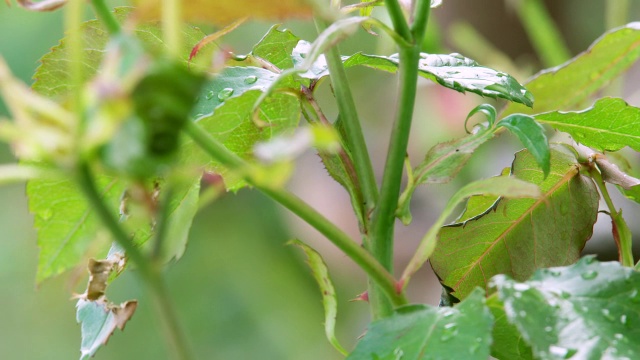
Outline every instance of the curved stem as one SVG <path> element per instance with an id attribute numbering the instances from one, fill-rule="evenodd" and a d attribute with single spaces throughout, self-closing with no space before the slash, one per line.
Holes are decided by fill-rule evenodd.
<path id="1" fill-rule="evenodd" d="M 77 180 L 80 187 L 84 193 L 92 208 L 112 235 L 114 239 L 125 251 L 127 257 L 135 263 L 142 279 L 146 286 L 148 286 L 154 302 L 158 309 L 158 313 L 164 325 L 164 331 L 167 338 L 178 359 L 184 360 L 192 358 L 185 336 L 181 331 L 177 317 L 169 300 L 165 285 L 161 277 L 159 268 L 152 266 L 150 262 L 134 244 L 121 226 L 111 210 L 107 207 L 95 185 L 95 181 L 91 170 L 88 164 L 83 163 L 78 166 Z"/>
<path id="2" fill-rule="evenodd" d="M 354 241 L 346 234 L 318 212 L 295 195 L 283 189 L 269 187 L 255 181 L 251 176 L 250 165 L 226 148 L 194 122 L 189 122 L 184 129 L 188 135 L 204 150 L 214 159 L 231 170 L 244 174 L 244 180 L 264 193 L 285 207 L 312 226 L 321 233 L 364 270 L 370 278 L 372 278 L 394 305 L 399 306 L 407 303 L 403 294 L 398 292 L 396 281 L 390 273 L 380 265 L 372 255 Z"/>
<path id="3" fill-rule="evenodd" d="M 612 221 L 614 239 L 619 249 L 620 259 L 619 259 L 623 266 L 634 267 L 634 261 L 632 249 L 632 241 L 631 232 L 626 223 L 620 211 L 618 211 L 612 201 L 605 183 L 599 170 L 595 166 L 590 168 L 589 173 L 599 189 L 601 194 L 607 205 Z"/>
<path id="4" fill-rule="evenodd" d="M 407 40 L 409 40 L 412 38 L 410 30 L 408 24 L 398 0 L 385 0 L 385 5 L 389 14 L 395 30 L 398 34 Z"/>

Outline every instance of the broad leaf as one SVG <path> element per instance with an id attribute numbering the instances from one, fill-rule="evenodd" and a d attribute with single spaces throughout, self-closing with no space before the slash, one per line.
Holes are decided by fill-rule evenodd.
<path id="1" fill-rule="evenodd" d="M 212 1 L 208 0 L 189 0 L 191 1 L 180 2 L 184 18 L 192 22 L 199 22 L 207 24 L 227 24 L 235 20 L 247 17 L 257 19 L 276 20 L 280 20 L 288 18 L 310 18 L 312 15 L 313 6 L 316 2 L 300 0 L 283 0 L 275 2 L 265 2 L 261 0 Z M 150 18 L 160 18 L 161 0 L 137 0 L 133 2 L 143 10 L 143 16 Z"/>
<path id="2" fill-rule="evenodd" d="M 551 171 L 546 180 L 532 155 L 524 150 L 517 153 L 512 168 L 512 174 L 523 180 L 538 184 L 543 194 L 540 199 L 500 199 L 491 210 L 461 223 L 453 224 L 440 229 L 438 245 L 430 260 L 432 267 L 444 284 L 454 290 L 453 296 L 464 299 L 477 285 L 488 289 L 488 280 L 495 274 L 507 274 L 522 281 L 530 276 L 537 268 L 570 264 L 577 260 L 586 241 L 590 238 L 597 215 L 598 205 L 598 193 L 591 179 L 580 174 L 577 162 L 573 154 L 554 149 L 551 153 Z"/>
<path id="3" fill-rule="evenodd" d="M 311 268 L 313 275 L 321 290 L 325 315 L 325 333 L 327 338 L 334 348 L 344 355 L 348 354 L 338 341 L 335 335 L 335 326 L 337 314 L 337 298 L 334 286 L 329 276 L 328 270 L 326 265 L 320 254 L 312 248 L 299 240 L 296 239 L 289 242 L 299 247 L 304 251 L 307 257 L 307 262 Z"/>
<path id="4" fill-rule="evenodd" d="M 461 223 L 480 215 L 493 209 L 497 205 L 496 202 L 500 200 L 500 196 L 488 195 L 474 195 L 469 198 L 465 205 L 464 211 L 456 218 L 455 223 Z M 511 171 L 511 167 L 506 167 L 499 176 L 505 177 L 510 175 Z"/>
<path id="5" fill-rule="evenodd" d="M 68 60 L 70 56 L 66 37 L 58 45 L 53 47 L 51 51 L 43 57 L 34 77 L 33 89 L 40 93 L 49 97 L 66 94 L 74 83 L 68 70 Z M 104 51 L 110 39 L 107 31 L 99 20 L 91 20 L 82 24 L 80 28 L 83 40 L 84 47 L 82 75 L 85 80 L 92 78 L 99 68 L 105 53 Z M 161 27 L 156 23 L 144 23 L 139 25 L 134 29 L 133 34 L 150 53 L 159 53 L 164 51 L 166 46 L 162 40 Z M 199 29 L 186 25 L 182 30 L 184 46 L 180 52 L 180 57 L 186 65 L 191 48 L 206 35 Z M 131 8 L 115 8 L 114 13 L 120 22 L 124 21 L 131 12 Z M 206 59 L 208 51 L 203 50 L 200 56 Z M 205 68 L 193 62 L 190 67 Z"/>
<path id="6" fill-rule="evenodd" d="M 78 265 L 83 259 L 90 245 L 95 239 L 99 221 L 75 183 L 69 180 L 38 180 L 28 181 L 26 190 L 29 201 L 29 210 L 34 216 L 34 225 L 38 235 L 37 240 L 39 248 L 39 255 L 36 282 L 39 283 L 48 278 L 59 274 Z M 105 202 L 116 214 L 120 201 L 120 197 L 124 191 L 123 184 L 110 177 L 99 177 L 96 184 L 101 190 Z"/>
<path id="7" fill-rule="evenodd" d="M 494 98 L 502 98 L 529 106 L 533 106 L 533 96 L 519 82 L 509 75 L 480 65 L 473 60 L 457 54 L 445 55 L 439 55 L 422 53 L 419 65 L 419 74 L 446 87 L 463 93 L 467 91 L 483 96 Z M 360 65 L 390 72 L 397 72 L 400 57 L 396 54 L 387 57 L 358 53 L 345 59 L 343 64 L 347 67 Z"/>
<path id="8" fill-rule="evenodd" d="M 560 131 L 569 133 L 573 138 L 577 142 L 601 151 L 617 151 L 628 145 L 636 151 L 640 151 L 640 108 L 629 106 L 624 100 L 617 98 L 604 98 L 597 100 L 593 106 L 582 111 L 575 112 L 571 111 L 565 112 L 557 111 L 535 115 L 535 119 L 542 123 L 547 124 Z"/>
<path id="9" fill-rule="evenodd" d="M 494 324 L 492 334 L 493 342 L 491 348 L 491 356 L 500 360 L 533 360 L 532 350 L 514 325 L 509 322 L 502 303 L 498 298 L 496 293 L 487 299 L 487 304 L 494 318 Z"/>
<path id="10" fill-rule="evenodd" d="M 640 357 L 640 349 L 637 340 L 640 335 L 640 328 L 634 325 L 640 322 L 640 273 L 630 268 L 623 267 L 617 262 L 602 263 L 595 261 L 593 257 L 585 257 L 573 266 L 538 270 L 529 281 L 522 283 L 517 282 L 504 275 L 496 276 L 493 280 L 509 320 L 515 325 L 532 348 L 537 359 L 635 359 Z"/>
<path id="11" fill-rule="evenodd" d="M 634 22 L 606 33 L 598 39 L 585 51 L 560 66 L 542 71 L 529 81 L 526 86 L 536 99 L 535 105 L 532 109 L 516 104 L 510 104 L 503 113 L 504 116 L 515 113 L 533 114 L 559 110 L 571 110 L 581 105 L 600 89 L 622 73 L 640 57 L 640 23 Z"/>
<path id="12" fill-rule="evenodd" d="M 178 184 L 173 192 L 173 195 L 169 202 L 169 217 L 162 251 L 163 261 L 167 262 L 173 259 L 179 259 L 185 252 L 193 219 L 197 213 L 200 194 L 200 178 L 198 177 L 190 183 Z M 148 238 L 143 240 L 145 243 Z"/>
<path id="13" fill-rule="evenodd" d="M 347 359 L 352 360 L 398 360 L 449 359 L 486 360 L 489 356 L 489 349 L 491 341 L 492 316 L 485 304 L 484 293 L 477 288 L 467 299 L 454 307 L 437 308 L 425 305 L 412 305 L 400 308 L 392 316 L 373 322 L 365 335 Z"/>
<path id="14" fill-rule="evenodd" d="M 504 118 L 498 122 L 497 127 L 504 127 L 517 136 L 522 143 L 533 156 L 538 164 L 542 169 L 545 177 L 549 174 L 550 168 L 550 153 L 549 144 L 543 128 L 530 116 L 519 114 L 514 114 Z"/>
<path id="15" fill-rule="evenodd" d="M 535 198 L 541 196 L 540 191 L 536 185 L 523 181 L 513 177 L 503 177 L 502 176 L 477 181 L 467 185 L 453 195 L 436 221 L 423 238 L 415 254 L 403 274 L 400 282 L 405 286 L 410 276 L 414 274 L 433 253 L 436 246 L 438 232 L 440 228 L 450 216 L 458 204 L 468 197 L 480 194 L 491 196 L 500 196 L 512 198 Z"/>

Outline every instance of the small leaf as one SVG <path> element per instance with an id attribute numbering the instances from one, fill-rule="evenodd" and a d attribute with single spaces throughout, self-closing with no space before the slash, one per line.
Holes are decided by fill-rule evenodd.
<path id="1" fill-rule="evenodd" d="M 512 166 L 512 174 L 520 179 L 539 185 L 543 195 L 540 199 L 502 199 L 489 211 L 466 221 L 443 227 L 439 233 L 438 245 L 430 259 L 430 263 L 443 284 L 453 289 L 457 298 L 464 299 L 477 285 L 488 289 L 488 282 L 491 276 L 502 273 L 524 280 L 538 268 L 572 263 L 578 258 L 585 243 L 591 236 L 597 216 L 599 195 L 591 179 L 580 174 L 575 156 L 558 148 L 551 151 L 551 171 L 545 179 L 533 156 L 526 150 L 518 152 Z"/>
<path id="2" fill-rule="evenodd" d="M 494 98 L 501 98 L 531 106 L 533 102 L 533 96 L 510 75 L 480 65 L 473 60 L 457 54 L 443 55 L 438 55 L 422 53 L 419 65 L 419 75 L 434 81 L 443 86 L 463 93 L 467 91 L 483 96 Z M 346 67 L 361 65 L 390 72 L 397 72 L 400 57 L 396 54 L 387 57 L 358 53 L 343 60 Z"/>
<path id="3" fill-rule="evenodd" d="M 608 153 L 606 157 L 611 162 L 618 166 L 624 173 L 629 174 L 635 178 L 640 176 L 640 171 L 638 171 L 636 167 L 633 167 L 629 161 L 619 152 L 614 153 Z M 640 204 L 640 185 L 631 186 L 628 190 L 618 185 L 616 187 L 624 196 L 633 201 Z"/>
<path id="4" fill-rule="evenodd" d="M 535 198 L 541 195 L 539 188 L 535 185 L 512 177 L 495 177 L 487 179 L 480 180 L 467 185 L 454 194 L 447 204 L 439 217 L 423 238 L 416 252 L 403 274 L 400 282 L 405 286 L 408 280 L 427 260 L 433 254 L 436 244 L 438 232 L 441 227 L 454 211 L 457 205 L 465 199 L 471 196 L 481 194 L 488 196 L 494 196 L 514 198 Z"/>
<path id="5" fill-rule="evenodd" d="M 392 316 L 374 321 L 347 360 L 369 360 L 373 359 L 390 360 L 462 359 L 473 360 L 486 360 L 489 356 L 489 351 L 491 340 L 492 316 L 485 304 L 485 299 L 481 290 L 477 289 L 467 299 L 454 307 L 437 308 L 425 305 L 412 305 L 399 308 Z"/>
<path id="6" fill-rule="evenodd" d="M 629 106 L 624 100 L 617 98 L 604 98 L 597 101 L 592 107 L 581 111 L 570 111 L 566 112 L 556 111 L 535 115 L 535 119 L 542 123 L 547 124 L 560 131 L 569 133 L 575 141 L 601 151 L 617 151 L 628 145 L 636 151 L 640 151 L 640 108 Z"/>
<path id="7" fill-rule="evenodd" d="M 536 100 L 535 106 L 530 109 L 517 104 L 511 104 L 503 111 L 503 116 L 515 113 L 533 114 L 559 110 L 571 110 L 580 105 L 612 80 L 621 74 L 640 57 L 640 22 L 634 22 L 621 27 L 608 31 L 598 39 L 584 52 L 563 64 L 557 67 L 541 71 L 526 84 L 527 89 L 532 93 Z"/>
<path id="8" fill-rule="evenodd" d="M 595 157 L 595 162 L 597 166 L 601 173 L 602 177 L 604 181 L 621 187 L 626 190 L 630 190 L 632 187 L 640 185 L 640 180 L 627 174 L 619 169 L 618 166 L 608 160 L 606 156 L 597 154 Z"/>
<path id="9" fill-rule="evenodd" d="M 501 120 L 496 127 L 505 127 L 519 138 L 522 143 L 533 156 L 543 171 L 545 177 L 548 176 L 550 169 L 550 155 L 549 144 L 543 128 L 530 116 L 518 114 L 512 114 Z"/>
<path id="10" fill-rule="evenodd" d="M 495 122 L 497 114 L 496 109 L 492 105 L 488 104 L 481 104 L 476 107 L 470 111 L 465 120 L 464 126 L 467 133 L 471 133 L 467 129 L 467 125 L 468 121 L 471 117 L 477 113 L 483 113 L 486 117 L 489 123 L 489 128 L 492 128 Z"/>
<path id="11" fill-rule="evenodd" d="M 117 327 L 123 331 L 127 322 L 133 315 L 137 307 L 137 301 L 127 301 L 119 305 L 115 305 L 101 301 L 92 301 L 80 299 L 77 304 L 77 322 L 81 324 L 82 341 L 81 344 L 81 360 L 93 356 L 100 347 L 107 344 L 106 343 Z"/>
<path id="12" fill-rule="evenodd" d="M 640 334 L 640 328 L 633 325 L 640 322 L 640 273 L 632 269 L 623 267 L 617 262 L 599 263 L 591 257 L 585 257 L 572 266 L 538 270 L 528 282 L 519 283 L 503 275 L 495 276 L 492 282 L 497 288 L 509 321 L 514 324 L 527 342 L 532 346 L 536 359 L 621 359 L 634 359 L 640 357 L 640 349 L 636 341 Z"/>
<path id="13" fill-rule="evenodd" d="M 438 144 L 430 149 L 425 158 L 413 171 L 413 175 L 414 181 L 408 184 L 400 198 L 396 216 L 407 226 L 411 221 L 410 202 L 413 194 L 418 186 L 427 183 L 447 183 L 456 176 L 472 156 L 476 149 L 494 136 L 494 133 L 490 127 L 479 126 L 474 133 L 461 138 L 444 143 Z M 476 108 L 475 111 L 482 111 Z"/>
<path id="14" fill-rule="evenodd" d="M 288 243 L 298 246 L 304 251 L 307 256 L 307 262 L 311 268 L 313 275 L 319 286 L 322 294 L 323 302 L 325 313 L 325 333 L 329 341 L 334 347 L 339 352 L 346 356 L 347 353 L 338 341 L 335 335 L 335 326 L 337 314 L 337 298 L 335 289 L 329 276 L 328 270 L 326 265 L 320 254 L 312 248 L 299 240 L 295 239 Z"/>

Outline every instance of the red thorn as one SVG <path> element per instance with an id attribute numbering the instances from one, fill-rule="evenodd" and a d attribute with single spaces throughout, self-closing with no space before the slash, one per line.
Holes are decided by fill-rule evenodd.
<path id="1" fill-rule="evenodd" d="M 368 292 L 366 291 L 360 294 L 355 298 L 349 301 L 352 302 L 359 301 L 363 301 L 367 302 L 369 301 Z"/>

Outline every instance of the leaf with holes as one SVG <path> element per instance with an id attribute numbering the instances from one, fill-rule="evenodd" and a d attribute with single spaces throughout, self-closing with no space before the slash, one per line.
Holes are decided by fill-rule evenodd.
<path id="1" fill-rule="evenodd" d="M 533 109 L 517 104 L 510 104 L 503 113 L 504 116 L 515 113 L 534 114 L 559 110 L 572 110 L 581 105 L 613 79 L 619 76 L 640 57 L 640 22 L 634 22 L 607 32 L 598 39 L 585 51 L 560 66 L 542 71 L 525 84 L 536 100 Z"/>
<path id="2" fill-rule="evenodd" d="M 504 275 L 496 276 L 492 281 L 502 302 L 509 322 L 515 325 L 526 341 L 531 345 L 535 358 L 544 360 L 567 359 L 635 359 L 640 357 L 640 347 L 637 342 L 640 332 L 640 328 L 634 325 L 640 323 L 640 273 L 630 268 L 621 266 L 618 262 L 599 263 L 591 256 L 582 259 L 572 266 L 538 270 L 527 282 L 517 282 Z"/>
<path id="3" fill-rule="evenodd" d="M 604 98 L 596 101 L 592 107 L 581 111 L 557 111 L 535 115 L 535 119 L 540 122 L 551 126 L 557 130 L 569 133 L 573 138 L 577 142 L 601 151 L 617 151 L 626 146 L 640 152 L 640 108 L 628 105 L 624 100 L 617 98 Z"/>
<path id="4" fill-rule="evenodd" d="M 368 360 L 372 359 L 389 360 L 401 359 L 406 360 L 449 359 L 486 360 L 489 356 L 489 349 L 491 342 L 492 315 L 486 306 L 483 291 L 476 289 L 466 300 L 453 307 L 438 308 L 425 305 L 411 305 L 399 308 L 392 316 L 374 321 L 347 360 Z"/>
<path id="5" fill-rule="evenodd" d="M 454 290 L 453 295 L 463 300 L 477 285 L 488 289 L 488 281 L 495 274 L 507 274 L 519 280 L 527 279 L 537 268 L 569 264 L 577 260 L 586 241 L 590 238 L 597 215 L 598 205 L 598 192 L 591 179 L 580 174 L 575 156 L 558 148 L 551 151 L 551 170 L 549 176 L 545 179 L 533 156 L 526 150 L 518 152 L 512 166 L 512 174 L 521 179 L 539 185 L 543 195 L 540 199 L 501 199 L 485 212 L 464 222 L 445 226 L 440 230 L 438 244 L 430 260 L 433 269 L 444 284 Z"/>

